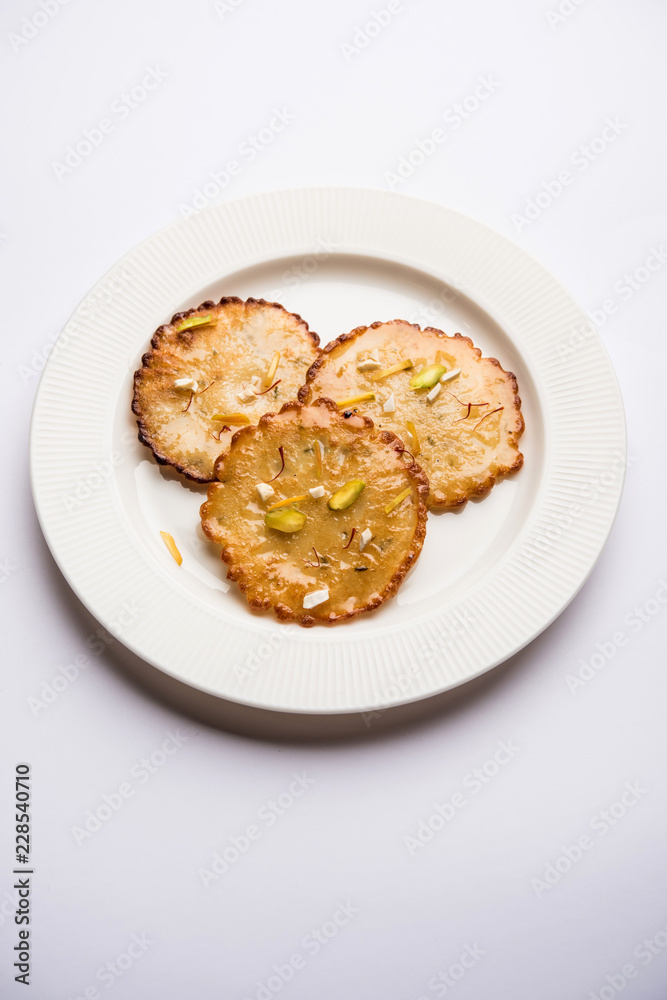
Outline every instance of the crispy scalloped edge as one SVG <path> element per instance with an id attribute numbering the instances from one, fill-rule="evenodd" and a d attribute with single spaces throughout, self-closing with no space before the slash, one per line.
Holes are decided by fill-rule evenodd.
<path id="1" fill-rule="evenodd" d="M 369 325 L 359 326 L 348 333 L 344 333 L 321 349 L 319 356 L 313 361 L 306 374 L 306 380 L 297 392 L 297 399 L 301 402 L 306 402 L 310 394 L 310 386 L 325 363 L 327 354 L 331 353 L 337 346 L 359 338 L 368 330 L 395 324 L 407 326 L 421 333 L 428 333 L 447 340 L 462 340 L 468 343 L 478 358 L 483 357 L 481 350 L 475 346 L 470 337 L 457 333 L 449 335 L 437 328 L 429 326 L 424 328 L 400 319 L 377 321 Z M 518 471 L 523 465 L 524 455 L 518 450 L 516 458 L 511 466 L 501 466 L 493 473 L 489 473 L 485 480 L 470 492 L 463 494 L 452 503 L 435 503 L 432 499 L 427 502 L 428 508 L 435 511 L 459 510 L 471 499 L 480 499 L 488 495 L 496 483 L 506 476 Z M 512 388 L 518 425 L 515 431 L 511 432 L 513 444 L 518 446 L 518 441 L 526 427 L 521 408 L 521 400 L 518 390 L 518 383 L 515 374 L 505 370 L 497 359 L 492 357 L 484 357 L 489 363 L 498 367 L 507 378 Z"/>
<path id="2" fill-rule="evenodd" d="M 279 621 L 295 622 L 304 627 L 311 627 L 315 625 L 335 625 L 376 608 L 395 595 L 408 572 L 416 561 L 422 549 L 426 533 L 427 517 L 426 497 L 429 491 L 428 478 L 422 468 L 416 462 L 404 468 L 415 481 L 417 496 L 417 522 L 409 550 L 381 593 L 375 599 L 352 611 L 341 612 L 332 619 L 316 617 L 305 612 L 294 611 L 280 602 L 274 605 L 268 599 L 264 601 L 250 599 L 245 578 L 247 572 L 243 564 L 234 564 L 231 552 L 223 547 L 221 554 L 222 561 L 228 564 L 227 579 L 234 581 L 253 609 L 264 611 L 272 608 Z M 216 460 L 216 468 L 222 467 L 236 444 L 246 436 L 255 434 L 274 417 L 291 410 L 300 411 L 309 406 L 325 406 L 345 421 L 335 402 L 324 396 L 311 403 L 294 401 L 286 402 L 277 413 L 263 414 L 257 425 L 240 428 L 232 437 L 229 448 Z M 207 528 L 206 520 L 209 515 L 209 505 L 212 501 L 218 488 L 222 488 L 222 484 L 214 483 L 209 486 L 207 499 L 200 509 L 203 531 L 210 540 L 224 546 L 223 541 Z M 377 434 L 381 443 L 390 445 L 399 454 L 404 453 L 405 448 L 400 438 L 392 432 L 382 430 Z M 359 429 L 361 433 L 375 429 L 374 422 L 366 415 L 354 414 L 364 420 L 364 427 Z"/>
<path id="3" fill-rule="evenodd" d="M 189 480 L 201 484 L 215 483 L 215 478 L 204 477 L 191 470 L 189 466 L 181 464 L 162 452 L 146 426 L 143 413 L 137 399 L 137 389 L 152 358 L 163 346 L 168 334 L 173 333 L 187 343 L 191 344 L 200 331 L 196 328 L 178 333 L 173 328 L 177 323 L 198 313 L 230 304 L 249 304 L 276 307 L 294 318 L 305 327 L 305 332 L 310 336 L 315 350 L 319 350 L 320 340 L 319 335 L 310 329 L 308 324 L 299 314 L 290 312 L 279 303 L 251 297 L 244 300 L 237 296 L 223 296 L 218 303 L 208 299 L 196 307 L 175 313 L 169 323 L 158 326 L 151 339 L 150 350 L 142 355 L 142 365 L 133 375 L 133 387 L 132 411 L 137 417 L 138 435 L 139 441 L 151 450 L 158 464 L 172 467 Z"/>

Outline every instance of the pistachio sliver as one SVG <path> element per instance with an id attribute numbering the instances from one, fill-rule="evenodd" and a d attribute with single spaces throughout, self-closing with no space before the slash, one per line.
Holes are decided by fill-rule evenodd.
<path id="1" fill-rule="evenodd" d="M 221 421 L 226 424 L 233 425 L 233 424 L 240 425 L 249 424 L 251 419 L 245 414 L 237 412 L 236 413 L 220 414 L 214 414 L 211 419 L 215 421 Z"/>
<path id="2" fill-rule="evenodd" d="M 354 404 L 367 401 L 374 400 L 375 398 L 375 393 L 371 391 L 371 392 L 362 393 L 337 402 L 338 409 L 343 409 Z"/>
<path id="3" fill-rule="evenodd" d="M 278 508 L 288 506 L 288 505 L 308 499 L 308 494 L 304 494 L 284 499 L 277 502 L 271 505 L 268 509 L 268 512 Z"/>
<path id="4" fill-rule="evenodd" d="M 369 381 L 378 381 L 398 372 L 413 367 L 413 363 L 409 358 L 388 368 L 375 372 L 369 376 Z"/>
<path id="5" fill-rule="evenodd" d="M 213 321 L 213 317 L 209 314 L 205 315 L 195 315 L 188 317 L 179 323 L 177 330 L 179 333 L 185 330 L 210 325 Z"/>
<path id="6" fill-rule="evenodd" d="M 389 514 L 405 499 L 410 495 L 412 491 L 411 487 L 408 487 L 396 496 L 384 509 L 385 514 Z"/>
<path id="7" fill-rule="evenodd" d="M 279 351 L 275 351 L 273 357 L 263 381 L 264 388 L 271 387 L 280 359 L 281 355 Z"/>
<path id="8" fill-rule="evenodd" d="M 440 364 L 431 364 L 422 369 L 410 379 L 410 387 L 414 389 L 431 388 L 439 381 L 446 371 L 446 367 Z"/>
<path id="9" fill-rule="evenodd" d="M 347 483 L 329 498 L 327 506 L 332 510 L 344 510 L 351 506 L 359 496 L 365 487 L 365 482 L 358 480 L 354 480 Z"/>
<path id="10" fill-rule="evenodd" d="M 414 422 L 411 420 L 406 420 L 406 426 L 411 438 L 411 450 L 413 455 L 415 456 L 419 455 L 421 450 L 420 443 L 416 428 Z"/>
<path id="11" fill-rule="evenodd" d="M 264 520 L 267 527 L 286 533 L 292 533 L 301 530 L 304 526 L 307 520 L 306 515 L 294 508 L 289 508 L 278 510 L 272 510 L 266 513 Z"/>

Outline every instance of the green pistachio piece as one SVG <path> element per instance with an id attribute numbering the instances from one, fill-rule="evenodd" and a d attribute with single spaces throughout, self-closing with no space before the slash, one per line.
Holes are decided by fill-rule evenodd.
<path id="1" fill-rule="evenodd" d="M 294 508 L 284 508 L 267 512 L 264 519 L 266 526 L 286 533 L 292 533 L 301 530 L 304 526 L 307 519 L 305 514 Z"/>
<path id="2" fill-rule="evenodd" d="M 424 368 L 410 379 L 410 387 L 414 389 L 431 388 L 437 384 L 442 376 L 446 371 L 446 367 L 439 364 L 432 364 Z"/>
<path id="3" fill-rule="evenodd" d="M 181 332 L 188 329 L 191 329 L 210 325 L 213 321 L 212 314 L 200 315 L 195 314 L 182 320 L 177 327 L 177 332 Z"/>
<path id="4" fill-rule="evenodd" d="M 365 487 L 364 481 L 354 480 L 347 483 L 329 498 L 328 503 L 329 510 L 342 510 L 351 506 L 359 496 Z"/>

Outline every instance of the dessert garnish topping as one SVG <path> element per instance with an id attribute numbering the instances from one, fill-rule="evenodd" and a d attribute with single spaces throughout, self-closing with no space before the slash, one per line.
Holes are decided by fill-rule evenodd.
<path id="1" fill-rule="evenodd" d="M 365 482 L 358 480 L 351 480 L 343 486 L 330 497 L 328 501 L 328 507 L 332 510 L 344 510 L 351 506 L 357 499 L 365 487 Z"/>
<path id="2" fill-rule="evenodd" d="M 277 508 L 284 507 L 292 504 L 298 502 L 308 499 L 308 494 L 304 494 L 284 499 L 277 502 L 271 505 L 267 510 L 271 511 Z"/>
<path id="3" fill-rule="evenodd" d="M 283 446 L 282 445 L 278 448 L 281 461 L 281 467 L 277 474 L 268 482 L 272 482 L 280 476 L 283 471 L 285 467 L 285 462 Z"/>
<path id="4" fill-rule="evenodd" d="M 338 402 L 337 405 L 339 409 L 343 409 L 354 404 L 367 401 L 375 400 L 375 392 L 365 392 Z"/>
<path id="5" fill-rule="evenodd" d="M 177 332 L 181 332 L 188 329 L 210 325 L 213 321 L 213 317 L 209 314 L 205 315 L 194 315 L 186 318 L 180 322 L 177 328 Z"/>
<path id="6" fill-rule="evenodd" d="M 306 515 L 294 508 L 289 508 L 278 510 L 270 510 L 265 516 L 264 520 L 267 527 L 275 529 L 285 533 L 292 533 L 301 530 L 306 522 Z"/>
<path id="7" fill-rule="evenodd" d="M 400 493 L 386 506 L 384 510 L 385 514 L 389 514 L 405 499 L 412 493 L 411 487 L 408 487 Z"/>
<path id="8" fill-rule="evenodd" d="M 306 594 L 303 599 L 303 607 L 306 609 L 310 609 L 329 600 L 329 592 L 328 588 L 323 588 L 323 589 Z"/>
<path id="9" fill-rule="evenodd" d="M 356 532 L 356 527 L 353 527 L 351 532 L 350 537 L 347 543 L 343 548 L 344 550 L 349 548 L 355 536 Z"/>
<path id="10" fill-rule="evenodd" d="M 263 382 L 265 387 L 272 387 L 271 384 L 273 380 L 280 360 L 281 355 L 279 351 L 276 351 L 273 356 Z"/>
<path id="11" fill-rule="evenodd" d="M 446 367 L 440 364 L 431 364 L 422 369 L 410 379 L 410 387 L 414 389 L 431 388 L 438 383 L 440 379 L 446 371 Z"/>
<path id="12" fill-rule="evenodd" d="M 409 358 L 388 368 L 376 372 L 369 376 L 371 381 L 378 381 L 398 372 L 413 367 L 413 363 Z"/>
<path id="13" fill-rule="evenodd" d="M 411 437 L 412 449 L 413 456 L 419 455 L 421 450 L 419 440 L 414 422 L 408 419 L 406 422 L 407 429 Z"/>
<path id="14" fill-rule="evenodd" d="M 160 534 L 165 544 L 172 556 L 179 566 L 182 564 L 182 556 L 175 543 L 173 536 L 167 532 L 161 531 Z"/>
<path id="15" fill-rule="evenodd" d="M 214 414 L 211 419 L 217 421 L 222 421 L 227 424 L 234 425 L 245 425 L 250 423 L 249 417 L 245 414 L 238 412 L 233 413 L 221 414 Z"/>
<path id="16" fill-rule="evenodd" d="M 500 406 L 486 413 L 482 417 L 478 422 L 473 429 L 473 434 L 483 421 L 488 417 L 494 413 L 504 410 L 504 406 Z"/>
<path id="17" fill-rule="evenodd" d="M 360 552 L 363 552 L 364 549 L 373 536 L 370 528 L 366 528 L 361 534 L 360 538 L 359 547 Z"/>

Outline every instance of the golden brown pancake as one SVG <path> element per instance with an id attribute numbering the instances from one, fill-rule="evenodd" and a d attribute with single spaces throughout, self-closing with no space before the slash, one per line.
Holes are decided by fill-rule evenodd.
<path id="1" fill-rule="evenodd" d="M 142 367 L 135 374 L 132 410 L 138 417 L 139 439 L 151 448 L 158 462 L 171 465 L 193 481 L 213 482 L 215 458 L 228 447 L 235 430 L 247 424 L 255 424 L 261 415 L 294 398 L 308 368 L 318 354 L 319 338 L 298 315 L 287 312 L 281 305 L 260 300 L 225 297 L 218 304 L 208 301 L 196 308 L 176 314 L 169 324 L 159 327 L 152 338 L 150 351 L 142 357 Z"/>
<path id="2" fill-rule="evenodd" d="M 286 403 L 278 413 L 262 415 L 257 426 L 236 431 L 227 450 L 215 463 L 219 481 L 209 487 L 208 498 L 201 508 L 202 528 L 209 539 L 222 545 L 222 559 L 229 565 L 227 577 L 236 581 L 253 609 L 273 609 L 279 619 L 295 621 L 304 626 L 338 623 L 375 608 L 394 595 L 421 551 L 426 529 L 427 478 L 418 465 L 405 457 L 402 443 L 392 432 L 376 429 L 369 418 L 351 412 L 346 417 L 331 400 L 319 399 L 313 404 Z"/>
<path id="3" fill-rule="evenodd" d="M 516 378 L 494 359 L 483 357 L 469 338 L 457 333 L 451 336 L 431 327 L 423 329 L 404 321 L 398 320 L 358 328 L 327 345 L 312 365 L 298 398 L 304 402 L 323 395 L 371 417 L 379 429 L 391 430 L 400 437 L 429 477 L 430 489 L 427 505 L 433 509 L 458 508 L 471 498 L 487 495 L 497 479 L 519 469 L 524 459 L 517 445 L 524 426 Z M 427 383 L 421 387 L 414 387 L 420 380 Z M 405 366 L 387 375 L 385 371 Z"/>

